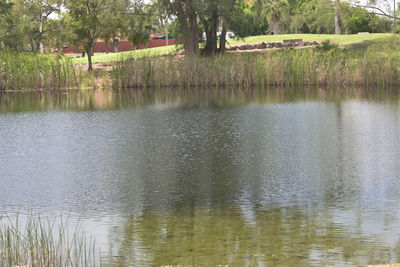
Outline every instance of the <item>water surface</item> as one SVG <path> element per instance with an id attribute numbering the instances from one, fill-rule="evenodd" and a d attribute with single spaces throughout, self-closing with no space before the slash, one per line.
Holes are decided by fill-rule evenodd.
<path id="1" fill-rule="evenodd" d="M 230 91 L 212 89 L 199 91 L 166 90 L 161 92 L 141 91 L 114 93 L 107 91 L 70 91 L 55 93 L 7 93 L 0 96 L 0 210 L 7 215 L 36 213 L 46 216 L 68 215 L 72 222 L 80 220 L 86 231 L 96 237 L 97 245 L 101 247 L 103 266 L 197 265 L 262 266 L 359 265 L 400 262 L 400 112 L 398 95 L 390 91 L 378 90 L 316 90 L 290 89 Z"/>

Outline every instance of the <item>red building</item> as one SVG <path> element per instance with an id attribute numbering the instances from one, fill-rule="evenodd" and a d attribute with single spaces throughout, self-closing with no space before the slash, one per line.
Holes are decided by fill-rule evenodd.
<path id="1" fill-rule="evenodd" d="M 151 39 L 147 44 L 138 46 L 137 49 L 141 49 L 158 47 L 165 46 L 166 44 L 165 36 L 160 34 L 152 34 Z M 135 46 L 130 42 L 126 40 L 122 40 L 118 42 L 118 52 L 130 51 L 135 50 Z M 98 41 L 97 41 L 93 49 L 94 54 L 95 53 L 105 53 L 106 51 L 106 46 L 104 41 L 100 40 Z M 69 45 L 65 50 L 64 48 L 64 53 L 81 53 L 83 52 L 81 48 L 75 47 L 71 45 Z M 175 45 L 175 39 L 169 39 L 168 41 L 168 45 Z M 108 44 L 108 52 L 112 52 L 112 48 L 111 44 Z"/>

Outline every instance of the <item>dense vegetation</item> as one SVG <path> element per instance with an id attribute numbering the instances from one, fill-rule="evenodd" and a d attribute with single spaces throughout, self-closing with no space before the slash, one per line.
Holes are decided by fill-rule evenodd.
<path id="1" fill-rule="evenodd" d="M 268 52 L 257 52 L 225 55 L 212 58 L 196 57 L 177 58 L 173 57 L 134 59 L 121 60 L 116 65 L 112 73 L 113 85 L 119 88 L 136 87 L 216 87 L 287 86 L 375 86 L 386 87 L 400 84 L 400 52 L 398 48 L 400 40 L 396 37 L 365 42 L 342 48 L 327 41 L 314 48 L 273 50 Z"/>
<path id="2" fill-rule="evenodd" d="M 0 90 L 33 89 L 57 89 L 69 87 L 74 87 L 78 86 L 79 80 L 76 70 L 71 61 L 65 58 L 58 56 L 52 56 L 44 55 L 38 56 L 35 54 L 23 52 L 18 53 L 14 51 L 6 50 L 0 52 Z"/>

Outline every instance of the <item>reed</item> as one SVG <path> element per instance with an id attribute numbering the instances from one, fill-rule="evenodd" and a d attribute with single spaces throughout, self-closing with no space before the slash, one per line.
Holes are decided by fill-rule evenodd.
<path id="1" fill-rule="evenodd" d="M 155 58 L 123 59 L 114 65 L 111 75 L 114 88 L 167 87 L 198 87 L 202 88 L 211 87 L 236 87 L 297 86 L 389 86 L 400 85 L 400 51 L 396 46 L 377 44 L 364 49 L 340 48 L 327 42 L 316 48 L 288 49 L 254 53 L 234 53 L 212 58 L 200 57 L 177 57 L 167 56 Z"/>
<path id="2" fill-rule="evenodd" d="M 12 90 L 27 89 L 31 90 L 46 89 L 60 89 L 68 87 L 75 87 L 79 85 L 78 76 L 71 60 L 64 57 L 51 55 L 40 55 L 29 53 L 18 53 L 11 51 L 0 51 L 0 90 Z"/>
<path id="3" fill-rule="evenodd" d="M 80 230 L 79 225 L 75 228 L 74 232 L 70 233 L 67 227 L 67 222 L 59 221 L 57 224 L 56 221 L 44 220 L 37 216 L 30 216 L 23 227 L 17 217 L 12 223 L 9 219 L 6 223 L 0 219 L 0 266 L 6 267 L 17 266 L 24 266 L 28 267 L 35 266 L 42 267 L 57 266 L 97 266 L 96 258 L 95 243 L 93 239 L 87 239 L 85 233 Z"/>

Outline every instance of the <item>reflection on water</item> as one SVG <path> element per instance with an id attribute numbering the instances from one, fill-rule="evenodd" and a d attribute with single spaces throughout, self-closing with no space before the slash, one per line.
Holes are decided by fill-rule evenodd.
<path id="1" fill-rule="evenodd" d="M 0 92 L 0 113 L 11 112 L 45 111 L 52 110 L 86 111 L 89 110 L 113 110 L 125 108 L 159 104 L 166 105 L 192 106 L 206 104 L 214 106 L 241 105 L 252 103 L 264 104 L 306 101 L 337 101 L 347 99 L 355 99 L 373 101 L 398 102 L 398 90 L 382 89 L 370 88 L 372 89 L 342 89 L 338 90 L 334 89 L 303 88 L 267 89 L 258 90 L 254 89 L 192 89 L 184 90 L 164 88 L 165 89 L 133 90 L 118 92 L 109 89 L 103 90 L 89 90 L 43 91 L 39 92 L 35 91 Z"/>
<path id="2" fill-rule="evenodd" d="M 146 210 L 138 217 L 126 216 L 121 223 L 110 231 L 110 242 L 114 247 L 114 257 L 106 259 L 107 263 L 113 262 L 126 266 L 132 263 L 139 265 L 146 265 L 150 262 L 155 265 L 212 266 L 220 265 L 239 266 L 261 266 L 265 265 L 302 266 L 334 264 L 348 265 L 353 264 L 359 266 L 365 265 L 369 262 L 380 262 L 384 259 L 398 260 L 399 248 L 392 249 L 385 242 L 373 236 L 364 235 L 362 224 L 356 222 L 352 225 L 336 221 L 337 214 L 331 210 L 320 210 L 309 207 L 303 208 L 295 206 L 268 210 L 256 209 L 250 210 L 251 216 L 245 211 L 238 209 L 209 210 L 195 209 L 186 212 L 178 211 L 172 211 L 167 213 L 155 214 Z M 368 218 L 358 214 L 353 220 L 362 220 L 368 222 Z"/>
<path id="3" fill-rule="evenodd" d="M 75 220 L 81 220 L 88 232 L 96 236 L 97 244 L 102 247 L 103 264 L 120 266 L 177 265 L 232 266 L 363 265 L 373 263 L 400 262 L 400 121 L 399 97 L 387 91 L 367 90 L 335 91 L 285 89 L 281 90 L 243 91 L 214 90 L 185 92 L 169 90 L 164 92 L 132 91 L 118 94 L 107 91 L 70 91 L 58 93 L 24 93 L 8 94 L 0 96 L 0 209 L 12 213 L 68 214 Z"/>

